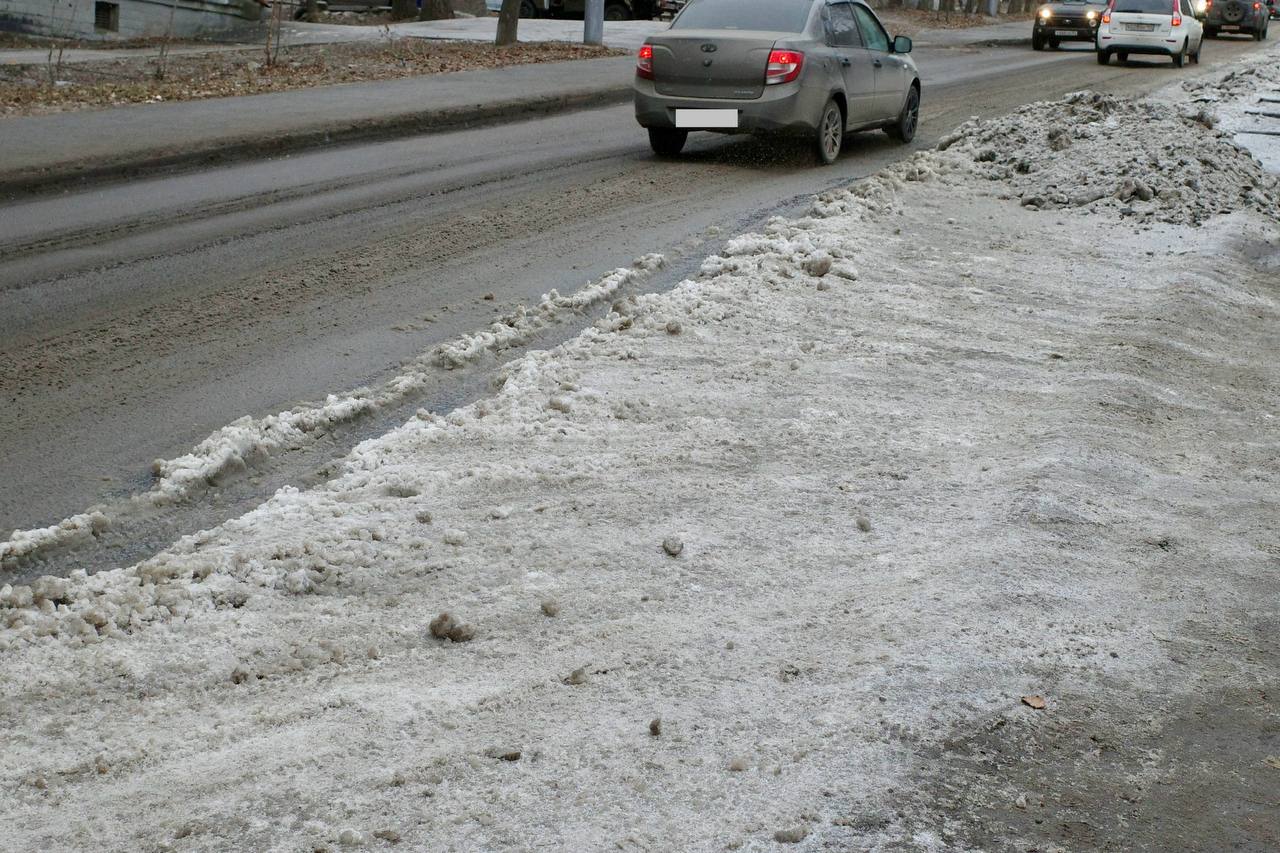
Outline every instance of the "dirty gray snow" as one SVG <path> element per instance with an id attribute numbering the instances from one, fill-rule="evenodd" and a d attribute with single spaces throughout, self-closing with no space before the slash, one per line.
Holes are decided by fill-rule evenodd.
<path id="1" fill-rule="evenodd" d="M 309 850 L 334 848 L 644 850 L 1264 849 L 1277 839 L 1274 697 L 1280 696 L 1275 525 L 1280 509 L 1277 415 L 1280 242 L 1273 181 L 1211 129 L 1168 108 L 1081 96 L 967 128 L 947 146 L 815 201 L 812 215 L 731 240 L 696 279 L 621 307 L 567 344 L 511 362 L 495 395 L 444 417 L 426 413 L 353 451 L 339 477 L 309 491 L 284 489 L 259 508 L 132 568 L 0 590 L 0 713 L 5 721 L 2 821 L 13 849 Z M 1076 111 L 1067 160 L 1090 168 L 1105 197 L 1067 210 L 1075 174 L 1044 147 L 1064 108 Z M 1211 156 L 1189 168 L 1209 200 L 1202 203 L 1156 157 L 1171 132 Z M 469 642 L 449 641 L 444 612 L 465 615 Z M 1113 198 L 1125 178 L 1151 188 L 1150 201 Z M 1105 171 L 1118 139 L 1128 139 L 1123 170 Z"/>
<path id="2" fill-rule="evenodd" d="M 1036 208 L 1084 207 L 1109 208 L 1129 218 L 1200 224 L 1213 215 L 1249 208 L 1274 219 L 1280 209 L 1280 189 L 1274 176 L 1267 174 L 1244 146 L 1234 140 L 1231 130 L 1216 129 L 1213 114 L 1204 110 L 1146 100 L 1137 101 L 1094 92 L 1078 92 L 1057 103 L 1033 103 L 1001 119 L 968 122 L 940 141 L 940 149 L 963 151 L 978 161 L 977 172 L 1010 185 L 1023 205 Z"/>
<path id="3" fill-rule="evenodd" d="M 331 394 L 320 404 L 308 404 L 260 418 L 244 416 L 209 435 L 188 453 L 173 459 L 157 459 L 152 466 L 155 482 L 153 488 L 126 501 L 161 505 L 179 501 L 239 475 L 278 451 L 305 446 L 318 433 L 395 403 L 422 388 L 432 371 L 457 366 L 531 342 L 538 333 L 612 296 L 621 286 L 641 280 L 663 265 L 663 256 L 651 253 L 635 260 L 631 267 L 617 269 L 565 296 L 551 290 L 532 311 L 522 307 L 484 329 L 441 344 L 378 388 L 360 388 L 341 395 Z M 45 528 L 14 531 L 7 541 L 0 542 L 0 569 L 14 569 L 24 561 L 61 549 L 72 549 L 110 526 L 110 507 L 100 506 Z"/>

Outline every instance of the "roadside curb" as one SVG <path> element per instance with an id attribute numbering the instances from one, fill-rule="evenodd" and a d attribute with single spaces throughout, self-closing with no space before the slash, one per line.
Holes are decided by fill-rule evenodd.
<path id="1" fill-rule="evenodd" d="M 967 41 L 950 43 L 942 42 L 921 42 L 914 44 L 914 49 L 943 50 L 947 49 L 985 47 L 1020 46 L 1031 44 L 1031 37 L 1028 35 L 1024 37 L 997 37 L 978 39 Z"/>
<path id="2" fill-rule="evenodd" d="M 479 126 L 511 123 L 555 114 L 623 103 L 631 97 L 631 84 L 627 83 L 586 92 L 502 100 L 469 106 L 413 110 L 394 115 L 243 136 L 211 139 L 199 146 L 163 147 L 124 155 L 114 159 L 92 158 L 0 173 L 0 195 L 17 195 L 62 188 L 68 185 L 135 177 L 148 173 L 198 166 L 223 165 L 259 157 L 299 152 L 326 146 L 450 131 Z"/>

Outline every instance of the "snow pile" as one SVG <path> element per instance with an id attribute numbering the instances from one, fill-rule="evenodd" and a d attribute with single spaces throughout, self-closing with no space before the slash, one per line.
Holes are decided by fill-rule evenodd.
<path id="1" fill-rule="evenodd" d="M 152 467 L 158 479 L 151 497 L 159 502 L 181 499 L 197 489 L 217 484 L 218 478 L 240 472 L 259 459 L 279 450 L 302 446 L 313 431 L 350 420 L 399 400 L 420 388 L 436 365 L 458 366 L 488 353 L 495 353 L 526 343 L 547 327 L 563 320 L 567 314 L 581 311 L 609 297 L 622 286 L 643 279 L 662 265 L 663 255 L 650 254 L 637 259 L 631 268 L 619 268 L 565 297 L 554 291 L 544 296 L 533 313 L 523 309 L 483 331 L 439 345 L 428 358 L 418 359 L 403 373 L 388 381 L 379 390 L 359 389 L 346 396 L 330 395 L 321 406 L 305 406 L 263 418 L 243 417 L 205 439 L 188 454 L 173 460 L 157 460 Z"/>
<path id="2" fill-rule="evenodd" d="M 459 366 L 488 353 L 494 353 L 530 342 L 544 329 L 562 320 L 566 313 L 582 311 L 610 297 L 625 285 L 637 282 L 661 267 L 665 260 L 661 254 L 649 254 L 637 259 L 631 268 L 619 268 L 595 282 L 587 285 L 565 297 L 554 290 L 544 296 L 532 311 L 523 307 L 493 324 L 489 328 L 439 345 L 433 352 L 437 362 L 445 366 Z"/>
<path id="3" fill-rule="evenodd" d="M 152 470 L 158 480 L 150 497 L 157 503 L 179 500 L 189 495 L 193 490 L 215 486 L 225 477 L 235 475 L 281 449 L 301 446 L 314 431 L 354 419 L 375 409 L 386 401 L 385 397 L 367 389 L 361 389 L 348 396 L 329 395 L 320 406 L 302 406 L 262 418 L 242 417 L 204 439 L 189 454 L 170 460 L 155 460 Z"/>
<path id="4" fill-rule="evenodd" d="M 969 121 L 940 141 L 939 150 L 971 159 L 979 174 L 1011 185 L 1025 207 L 1040 209 L 1079 207 L 1115 210 L 1141 220 L 1201 224 L 1211 216 L 1247 209 L 1273 217 L 1280 215 L 1280 184 L 1226 131 L 1213 129 L 1213 115 L 1197 110 L 1149 101 L 1138 101 L 1092 92 L 1077 92 L 1058 102 L 1036 102 L 1000 119 Z"/>
<path id="5" fill-rule="evenodd" d="M 1215 122 L 1244 146 L 1272 173 L 1280 174 L 1280 43 L 1263 52 L 1246 55 L 1227 73 L 1209 79 L 1189 80 L 1179 85 L 1169 96 L 1176 100 L 1189 99 L 1195 113 L 1213 116 Z"/>
<path id="6" fill-rule="evenodd" d="M 109 520 L 101 511 L 90 511 L 66 519 L 56 525 L 38 529 L 14 532 L 10 539 L 0 543 L 0 569 L 13 569 L 21 561 L 37 554 L 65 547 L 73 548 L 98 536 L 109 527 Z"/>

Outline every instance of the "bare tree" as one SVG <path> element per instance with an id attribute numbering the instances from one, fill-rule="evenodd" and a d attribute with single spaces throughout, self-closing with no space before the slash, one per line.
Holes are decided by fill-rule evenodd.
<path id="1" fill-rule="evenodd" d="M 154 74 L 156 80 L 164 80 L 167 74 L 167 64 L 173 33 L 175 16 L 177 4 L 177 0 L 171 0 L 166 30 L 159 46 L 156 68 Z"/>
<path id="2" fill-rule="evenodd" d="M 265 64 L 267 68 L 274 67 L 278 60 L 285 2 L 281 0 L 269 3 L 263 3 L 263 0 L 259 0 L 263 5 L 267 5 L 270 10 L 266 34 L 265 53 Z"/>
<path id="3" fill-rule="evenodd" d="M 451 0 L 422 0 L 422 5 L 417 19 L 423 21 L 449 19 L 455 18 Z"/>
<path id="4" fill-rule="evenodd" d="M 517 32 L 521 0 L 502 0 L 495 41 L 495 45 L 502 46 L 514 44 L 517 40 Z"/>
<path id="5" fill-rule="evenodd" d="M 51 42 L 46 59 L 46 68 L 50 86 L 56 85 L 61 76 L 63 66 L 65 45 L 60 38 L 57 42 Z M 71 33 L 75 32 L 73 26 L 76 10 L 76 6 L 73 2 L 70 6 L 71 12 L 67 20 L 66 31 Z M 54 21 L 57 17 L 58 13 L 59 0 L 53 0 L 52 4 L 50 20 Z"/>

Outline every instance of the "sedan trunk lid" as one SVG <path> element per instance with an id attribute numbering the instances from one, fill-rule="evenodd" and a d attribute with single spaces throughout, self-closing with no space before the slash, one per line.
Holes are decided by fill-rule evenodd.
<path id="1" fill-rule="evenodd" d="M 1112 13 L 1112 28 L 1130 32 L 1146 32 L 1158 35 L 1167 35 L 1171 30 L 1172 15 L 1168 13 L 1160 14 L 1123 12 L 1125 13 Z"/>
<path id="2" fill-rule="evenodd" d="M 655 89 L 658 93 L 669 96 L 743 100 L 759 98 L 763 94 L 765 74 L 769 55 L 776 42 L 776 34 L 764 32 L 713 30 L 683 30 L 676 32 L 669 31 L 651 36 L 648 40 L 653 49 L 653 68 Z"/>

